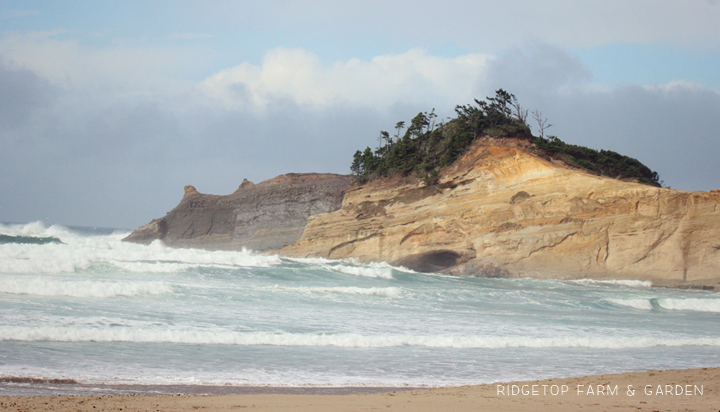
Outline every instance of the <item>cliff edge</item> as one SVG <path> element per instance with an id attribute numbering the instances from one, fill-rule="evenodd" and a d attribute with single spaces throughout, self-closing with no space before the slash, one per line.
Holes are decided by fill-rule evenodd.
<path id="1" fill-rule="evenodd" d="M 661 282 L 693 282 L 720 278 L 720 191 L 687 192 L 622 181 L 560 166 L 516 147 L 504 147 L 477 142 L 456 163 L 442 171 L 437 186 L 427 186 L 419 179 L 404 177 L 377 179 L 363 185 L 353 184 L 346 192 L 340 209 L 335 212 L 311 217 L 298 241 L 283 248 L 281 254 L 301 257 L 356 258 L 362 261 L 384 261 L 405 266 L 416 270 L 499 277 L 653 279 Z"/>
<path id="2" fill-rule="evenodd" d="M 295 242 L 301 235 L 309 217 L 317 214 L 332 212 L 340 208 L 344 191 L 352 181 L 352 177 L 343 175 L 307 173 L 282 175 L 257 184 L 245 180 L 233 194 L 220 196 L 201 194 L 192 186 L 186 186 L 184 195 L 180 203 L 164 217 L 157 219 L 134 231 L 123 240 L 147 244 L 158 238 L 170 246 L 230 250 L 246 248 L 258 251 L 277 249 Z"/>

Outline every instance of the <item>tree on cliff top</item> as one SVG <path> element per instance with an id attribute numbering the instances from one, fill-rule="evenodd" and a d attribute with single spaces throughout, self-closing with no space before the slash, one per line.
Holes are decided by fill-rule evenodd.
<path id="1" fill-rule="evenodd" d="M 540 125 L 540 137 L 533 136 L 527 121 L 529 111 L 521 106 L 515 96 L 502 89 L 498 89 L 493 97 L 487 97 L 485 101 L 475 99 L 474 105 L 458 105 L 455 109 L 457 117 L 435 127 L 435 112 L 421 112 L 413 118 L 402 137 L 399 132 L 406 127 L 404 121 L 396 123 L 395 142 L 386 131 L 381 132 L 381 141 L 387 141 L 374 151 L 368 147 L 363 151 L 356 151 L 350 168 L 360 181 L 386 176 L 415 173 L 429 184 L 436 183 L 440 169 L 453 163 L 480 137 L 486 135 L 498 138 L 518 138 L 530 141 L 536 153 L 544 157 L 560 159 L 571 165 L 585 169 L 596 174 L 625 179 L 633 179 L 649 185 L 660 186 L 658 174 L 637 160 L 611 151 L 599 151 L 585 147 L 567 144 L 554 136 L 545 137 L 545 130 L 551 126 L 538 110 L 533 111 L 533 115 Z"/>

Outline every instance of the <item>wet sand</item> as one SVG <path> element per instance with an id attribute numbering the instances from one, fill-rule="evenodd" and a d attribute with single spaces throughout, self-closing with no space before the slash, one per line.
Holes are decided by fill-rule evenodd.
<path id="1" fill-rule="evenodd" d="M 194 395 L 38 396 L 0 396 L 0 410 L 17 411 L 191 411 L 203 410 L 220 411 L 374 411 L 378 410 L 433 411 L 475 411 L 488 410 L 525 412 L 530 411 L 715 411 L 720 410 L 720 368 L 693 369 L 639 372 L 573 378 L 432 389 L 360 394 L 255 394 L 198 396 Z"/>

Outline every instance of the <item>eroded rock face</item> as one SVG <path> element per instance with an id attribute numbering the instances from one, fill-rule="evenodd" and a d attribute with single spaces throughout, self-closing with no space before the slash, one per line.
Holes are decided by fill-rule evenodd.
<path id="1" fill-rule="evenodd" d="M 435 271 L 495 277 L 528 276 L 543 278 L 622 278 L 688 281 L 720 278 L 720 191 L 688 192 L 654 187 L 602 177 L 561 167 L 517 148 L 475 145 L 459 162 L 442 172 L 438 187 L 427 187 L 417 179 L 382 179 L 348 188 L 340 209 L 335 212 L 311 217 L 301 238 L 282 250 L 283 254 L 302 257 L 357 258 L 363 261 L 387 261 L 423 271 Z"/>
<path id="2" fill-rule="evenodd" d="M 237 249 L 246 248 L 258 251 L 277 249 L 295 242 L 300 236 L 310 216 L 334 211 L 340 208 L 344 191 L 352 181 L 352 177 L 332 174 L 286 174 L 257 184 L 244 180 L 237 191 L 229 195 L 221 196 L 201 194 L 192 186 L 185 186 L 185 194 L 179 205 L 162 218 L 155 220 L 131 233 L 123 240 L 139 243 L 149 243 L 156 239 L 160 239 L 170 246 L 212 249 Z"/>

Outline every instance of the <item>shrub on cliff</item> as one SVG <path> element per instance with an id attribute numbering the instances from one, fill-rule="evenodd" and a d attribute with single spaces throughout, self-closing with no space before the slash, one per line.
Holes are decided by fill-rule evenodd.
<path id="1" fill-rule="evenodd" d="M 380 131 L 379 146 L 374 151 L 368 146 L 364 151 L 356 150 L 350 169 L 361 182 L 377 177 L 414 173 L 430 184 L 436 183 L 440 168 L 453 164 L 479 137 L 487 135 L 499 138 L 517 138 L 529 140 L 540 155 L 558 158 L 567 163 L 595 173 L 616 178 L 633 179 L 646 184 L 660 186 L 658 174 L 637 160 L 611 151 L 597 150 L 581 146 L 567 144 L 552 135 L 546 140 L 544 133 L 550 126 L 537 109 L 533 114 L 540 126 L 541 137 L 533 136 L 527 122 L 528 110 L 524 109 L 513 94 L 498 88 L 494 97 L 487 97 L 485 101 L 475 100 L 475 105 L 459 105 L 454 109 L 458 117 L 436 125 L 436 116 L 434 110 L 416 115 L 405 130 L 405 122 L 398 122 L 395 127 L 397 132 L 393 137 L 386 131 Z M 404 128 L 406 133 L 399 136 Z"/>

